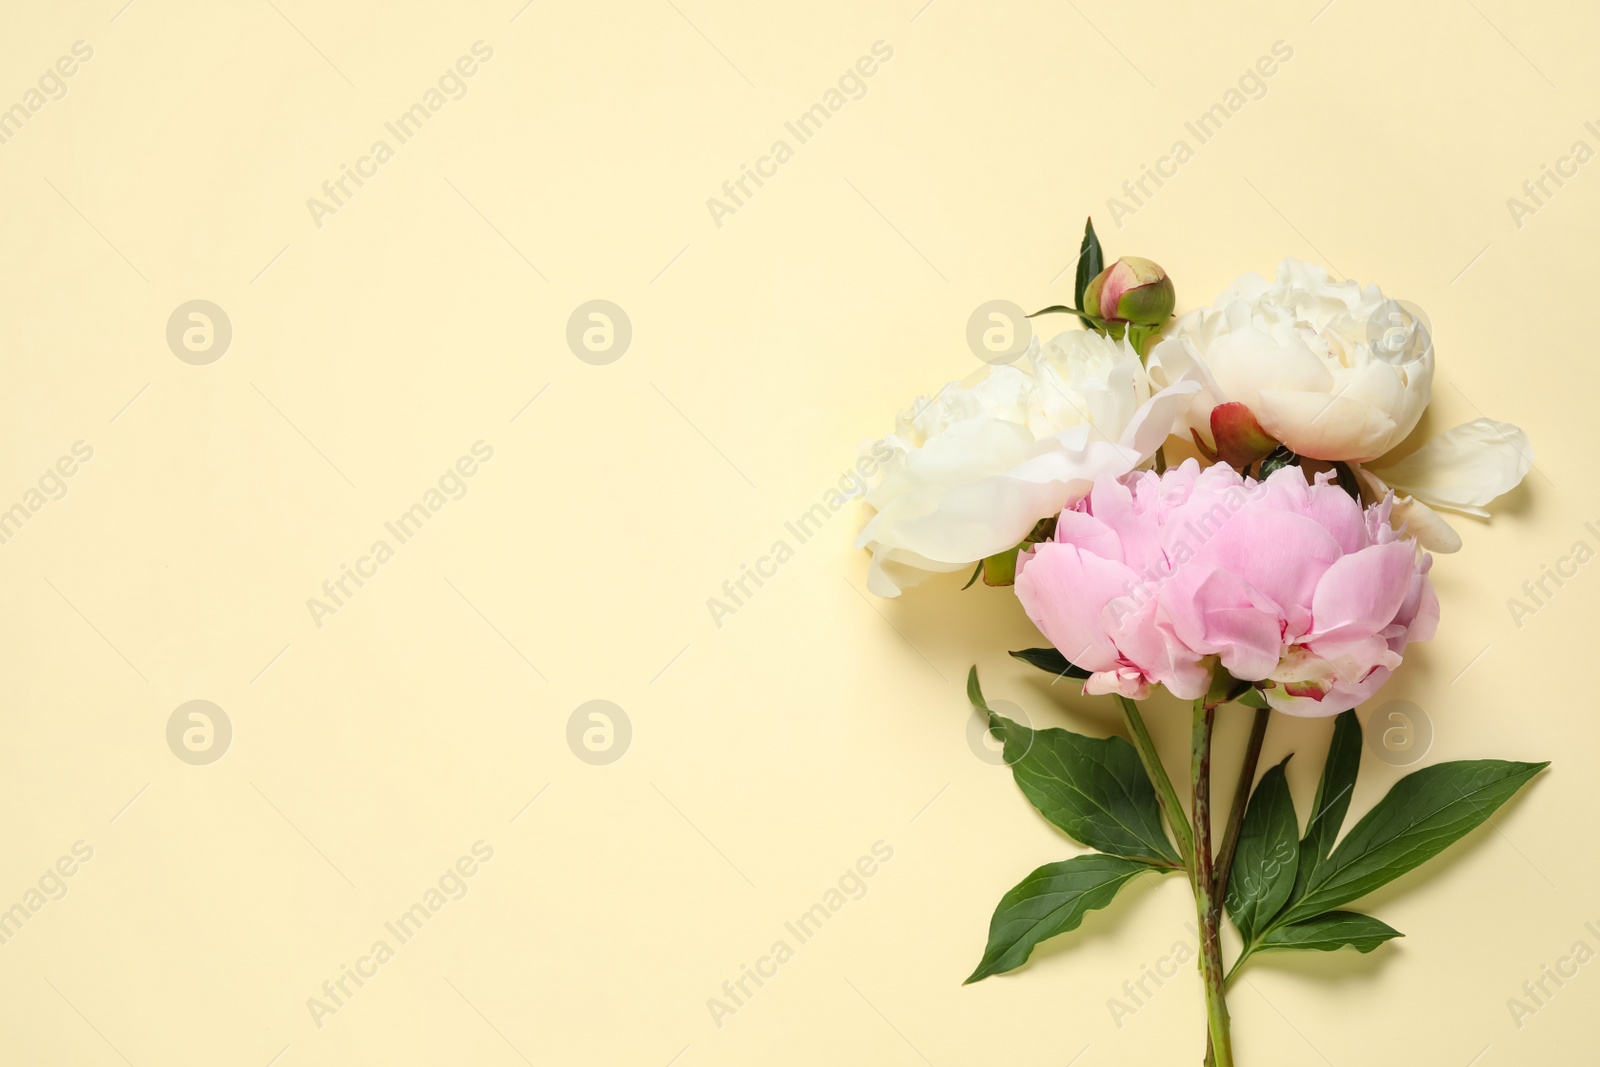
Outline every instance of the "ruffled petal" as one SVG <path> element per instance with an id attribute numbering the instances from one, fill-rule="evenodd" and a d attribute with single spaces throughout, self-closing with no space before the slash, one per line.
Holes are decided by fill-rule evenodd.
<path id="1" fill-rule="evenodd" d="M 1257 589 L 1238 575 L 1225 570 L 1192 564 L 1182 568 L 1160 592 L 1160 615 L 1170 621 L 1173 633 L 1185 647 L 1197 653 L 1219 655 L 1223 665 L 1236 678 L 1253 681 L 1266 677 L 1280 660 L 1282 624 L 1276 607 Z"/>
<path id="2" fill-rule="evenodd" d="M 1366 495 L 1375 503 L 1389 499 L 1388 520 L 1406 536 L 1415 538 L 1421 547 L 1431 552 L 1447 554 L 1459 551 L 1463 545 L 1460 536 L 1443 517 L 1424 504 L 1409 496 L 1390 496 L 1392 488 L 1363 465 L 1352 465 Z"/>

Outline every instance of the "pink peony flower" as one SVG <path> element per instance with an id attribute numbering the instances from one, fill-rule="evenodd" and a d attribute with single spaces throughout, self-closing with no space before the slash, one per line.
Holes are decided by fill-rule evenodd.
<path id="1" fill-rule="evenodd" d="M 1390 526 L 1388 499 L 1365 510 L 1324 474 L 1310 485 L 1300 467 L 1284 467 L 1258 483 L 1223 464 L 1202 469 L 1191 459 L 1159 476 L 1151 472 L 1097 480 L 1090 494 L 1061 512 L 1054 539 L 1021 554 L 1015 589 L 1030 618 L 1066 658 L 1091 673 L 1084 691 L 1142 698 L 1158 683 L 1185 700 L 1206 695 L 1216 664 L 1237 679 L 1257 684 L 1273 708 L 1307 717 L 1338 714 L 1373 696 L 1399 662 L 1408 641 L 1432 639 L 1438 619 L 1438 602 L 1427 575 L 1432 559 Z"/>

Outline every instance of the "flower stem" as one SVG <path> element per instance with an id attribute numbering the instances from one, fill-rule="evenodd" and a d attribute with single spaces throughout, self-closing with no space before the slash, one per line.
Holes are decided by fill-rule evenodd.
<path id="1" fill-rule="evenodd" d="M 1226 894 L 1230 870 L 1237 847 L 1248 798 L 1254 783 L 1270 714 L 1270 708 L 1256 709 L 1244 760 L 1232 801 L 1228 820 L 1216 858 L 1213 884 L 1214 904 L 1220 908 Z"/>
<path id="2" fill-rule="evenodd" d="M 1186 869 L 1193 878 L 1194 866 L 1194 847 L 1192 834 L 1178 795 L 1171 782 L 1135 702 L 1117 693 L 1116 699 L 1125 713 L 1134 742 L 1144 768 L 1156 787 L 1158 802 L 1175 836 Z"/>
<path id="3" fill-rule="evenodd" d="M 1227 890 L 1231 867 L 1237 848 L 1248 797 L 1254 782 L 1270 714 L 1270 708 L 1256 709 L 1244 760 L 1231 804 L 1229 817 L 1218 853 L 1213 876 L 1213 909 L 1218 912 L 1219 928 L 1221 909 Z M 1250 952 L 1250 946 L 1246 946 L 1224 975 L 1223 988 L 1225 992 Z M 1215 1067 L 1214 1049 L 1208 1035 L 1206 1067 Z"/>
<path id="4" fill-rule="evenodd" d="M 1195 702 L 1191 754 L 1191 777 L 1193 785 L 1194 847 L 1193 881 L 1200 932 L 1200 954 L 1211 1049 L 1209 1061 L 1217 1067 L 1233 1067 L 1229 1019 L 1225 998 L 1220 939 L 1220 910 L 1215 901 L 1210 818 L 1210 759 L 1215 707 L 1207 707 L 1204 698 Z"/>

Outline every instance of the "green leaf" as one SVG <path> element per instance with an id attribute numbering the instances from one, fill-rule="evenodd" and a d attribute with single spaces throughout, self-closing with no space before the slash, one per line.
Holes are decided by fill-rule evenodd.
<path id="1" fill-rule="evenodd" d="M 1165 832 L 1153 786 L 1132 744 L 1122 737 L 1095 739 L 1057 728 L 1036 731 L 991 711 L 984 700 L 974 667 L 968 679 L 969 700 L 988 716 L 989 732 L 1004 743 L 1003 756 L 1022 792 L 1047 820 L 1080 843 L 1113 855 L 1168 867 L 1181 866 L 1180 859 Z"/>
<path id="2" fill-rule="evenodd" d="M 1052 305 L 1047 307 L 1026 315 L 1025 317 L 1031 318 L 1046 314 L 1057 313 L 1067 313 L 1078 314 L 1082 319 L 1083 315 L 1079 308 L 1065 305 Z"/>
<path id="3" fill-rule="evenodd" d="M 976 582 L 984 567 L 983 561 L 979 561 L 976 565 L 973 573 L 966 583 L 962 588 L 963 591 Z"/>
<path id="4" fill-rule="evenodd" d="M 1294 923 L 1357 899 L 1417 867 L 1478 826 L 1548 763 L 1526 763 L 1494 760 L 1453 761 L 1428 767 L 1403 777 L 1353 829 L 1309 879 L 1305 895 L 1284 912 L 1282 923 Z"/>
<path id="5" fill-rule="evenodd" d="M 1298 824 L 1284 770 L 1289 757 L 1265 773 L 1250 799 L 1242 825 L 1225 898 L 1227 909 L 1247 946 L 1282 907 L 1294 886 L 1298 857 Z"/>
<path id="6" fill-rule="evenodd" d="M 1091 853 L 1038 868 L 1003 896 L 991 919 L 987 945 L 981 962 L 965 983 L 1013 970 L 1025 963 L 1035 946 L 1045 939 L 1078 928 L 1087 912 L 1107 906 L 1125 883 L 1150 867 L 1138 861 Z"/>
<path id="7" fill-rule="evenodd" d="M 1276 927 L 1268 931 L 1256 947 L 1256 951 L 1279 950 L 1307 950 L 1330 951 L 1347 946 L 1356 948 L 1358 952 L 1368 953 L 1384 941 L 1404 935 L 1376 918 L 1349 911 L 1330 911 L 1312 918 Z"/>
<path id="8" fill-rule="evenodd" d="M 1094 230 L 1091 217 L 1087 219 L 1075 276 L 1074 303 L 1080 309 L 1083 305 L 1083 298 L 1089 283 L 1104 269 L 1103 252 L 1097 236 Z M 1094 329 L 1094 324 L 1088 316 L 1079 315 L 1085 329 Z"/>
<path id="9" fill-rule="evenodd" d="M 1323 771 L 1313 803 L 1312 815 L 1300 847 L 1299 862 L 1291 902 L 1302 898 L 1312 878 L 1327 860 L 1347 812 L 1357 778 L 1361 755 L 1362 729 L 1354 711 L 1350 709 L 1336 718 Z"/>
<path id="10" fill-rule="evenodd" d="M 1010 651 L 1011 656 L 1047 672 L 1060 676 L 1077 679 L 1087 679 L 1091 672 L 1068 661 L 1059 651 L 1052 647 Z"/>
<path id="11" fill-rule="evenodd" d="M 1358 774 L 1361 752 L 1362 730 L 1355 712 L 1349 709 L 1336 718 L 1322 776 L 1314 800 L 1313 811 L 1304 839 L 1318 858 L 1326 858 L 1331 852 L 1349 805 Z"/>
<path id="12" fill-rule="evenodd" d="M 977 709 L 983 712 L 986 717 L 991 714 L 980 686 L 976 666 L 970 667 L 967 682 L 967 695 L 970 703 Z"/>

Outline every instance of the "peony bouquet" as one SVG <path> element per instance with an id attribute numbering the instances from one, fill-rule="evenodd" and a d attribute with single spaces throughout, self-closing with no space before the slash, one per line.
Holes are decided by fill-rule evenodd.
<path id="1" fill-rule="evenodd" d="M 1428 324 L 1416 309 L 1309 264 L 1286 259 L 1273 280 L 1246 274 L 1213 303 L 1175 319 L 1173 281 L 1152 261 L 1126 256 L 1107 267 L 1091 223 L 1080 251 L 1074 302 L 1039 311 L 1075 315 L 1082 328 L 1067 331 L 915 404 L 874 451 L 890 457 L 866 500 L 872 511 L 857 544 L 870 551 L 869 589 L 888 598 L 934 573 L 970 571 L 989 586 L 1007 586 L 1050 645 L 1011 654 L 1119 704 L 1130 737 L 1095 738 L 1061 729 L 1033 730 L 990 709 L 973 668 L 967 692 L 1027 800 L 1056 828 L 1093 851 L 1036 868 L 1000 898 L 972 982 L 1020 968 L 1040 941 L 1070 932 L 1137 875 L 1180 872 L 1194 891 L 1207 1028 L 1206 1064 L 1234 1064 L 1225 992 L 1241 968 L 1260 952 L 1373 950 L 1399 932 L 1347 905 L 1423 863 L 1478 826 L 1547 764 L 1484 760 L 1445 762 L 1408 774 L 1341 836 L 1361 760 L 1361 729 L 1353 709 L 1373 696 L 1402 662 L 1408 643 L 1432 638 L 1441 609 L 1429 576 L 1434 557 L 1463 545 L 1440 511 L 1477 515 L 1530 471 L 1531 445 L 1518 427 L 1480 417 L 1408 451 L 1404 447 L 1430 401 L 1435 356 Z M 1256 773 L 1271 712 L 1335 720 L 1322 776 L 1303 828 L 1280 765 Z M 1139 703 L 1159 688 L 1193 705 L 1186 802 L 1158 755 Z M 1252 724 L 1230 811 L 1212 813 L 1210 777 L 1213 727 L 1221 714 L 1249 715 Z M 1238 935 L 1224 959 L 1224 915 Z"/>

